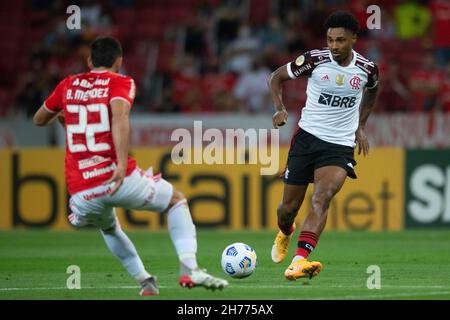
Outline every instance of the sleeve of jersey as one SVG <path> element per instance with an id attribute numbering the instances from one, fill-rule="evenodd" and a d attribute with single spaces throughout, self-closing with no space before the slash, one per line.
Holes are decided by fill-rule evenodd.
<path id="1" fill-rule="evenodd" d="M 63 79 L 57 86 L 50 96 L 45 100 L 44 105 L 44 106 L 47 110 L 48 111 L 52 113 L 56 113 L 62 110 L 63 108 L 63 99 L 64 89 L 66 81 L 66 79 Z"/>
<path id="2" fill-rule="evenodd" d="M 314 65 L 312 57 L 309 51 L 299 56 L 293 61 L 287 64 L 287 71 L 291 79 L 295 79 L 301 76 L 310 76 L 312 73 Z"/>
<path id="3" fill-rule="evenodd" d="M 134 80 L 130 77 L 118 77 L 120 78 L 113 79 L 111 83 L 110 90 L 111 90 L 110 95 L 110 102 L 116 99 L 120 99 L 128 102 L 132 106 L 135 96 L 136 90 Z"/>
<path id="4" fill-rule="evenodd" d="M 370 73 L 368 76 L 368 81 L 366 85 L 366 88 L 369 89 L 373 89 L 378 86 L 379 80 L 379 73 L 378 68 L 376 64 L 375 63 L 373 68 L 370 68 Z"/>

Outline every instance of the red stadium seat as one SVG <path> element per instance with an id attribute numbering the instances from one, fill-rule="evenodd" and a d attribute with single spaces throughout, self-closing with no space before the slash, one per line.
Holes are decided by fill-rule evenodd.
<path id="1" fill-rule="evenodd" d="M 163 42 L 159 44 L 158 56 L 156 68 L 158 72 L 165 72 L 169 71 L 171 63 L 175 53 L 175 44 L 171 42 Z"/>
<path id="2" fill-rule="evenodd" d="M 136 27 L 134 36 L 137 38 L 142 39 L 151 39 L 158 40 L 162 39 L 164 33 L 164 29 L 160 26 L 155 24 L 141 24 L 143 25 L 139 25 Z"/>
<path id="3" fill-rule="evenodd" d="M 168 22 L 172 24 L 183 24 L 187 22 L 189 18 L 193 15 L 192 8 L 175 7 L 177 8 L 173 8 L 166 11 L 166 15 L 165 16 Z"/>
<path id="4" fill-rule="evenodd" d="M 119 25 L 126 24 L 133 24 L 136 18 L 136 11 L 132 9 L 127 9 L 119 8 L 121 9 L 117 9 L 112 12 L 112 16 L 114 20 L 115 23 Z"/>
<path id="5" fill-rule="evenodd" d="M 49 18 L 49 12 L 45 10 L 41 10 L 43 11 L 31 11 L 27 13 L 27 20 L 32 24 L 36 24 L 41 23 L 45 21 Z"/>
<path id="6" fill-rule="evenodd" d="M 249 18 L 252 23 L 257 24 L 263 24 L 267 22 L 270 15 L 271 0 L 250 0 L 250 16 Z"/>

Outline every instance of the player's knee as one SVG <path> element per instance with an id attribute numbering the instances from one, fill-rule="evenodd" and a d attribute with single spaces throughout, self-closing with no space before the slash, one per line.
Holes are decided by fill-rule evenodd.
<path id="1" fill-rule="evenodd" d="M 185 198 L 184 194 L 180 192 L 175 189 L 174 188 L 173 194 L 171 200 L 169 204 L 169 209 L 174 205 L 179 202 L 183 200 L 185 200 Z"/>
<path id="2" fill-rule="evenodd" d="M 100 229 L 102 233 L 107 234 L 111 234 L 115 233 L 116 227 L 116 225 L 114 225 L 109 228 L 104 229 Z"/>

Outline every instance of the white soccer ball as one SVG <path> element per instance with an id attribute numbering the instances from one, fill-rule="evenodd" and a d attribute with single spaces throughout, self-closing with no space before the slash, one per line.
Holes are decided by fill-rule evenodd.
<path id="1" fill-rule="evenodd" d="M 243 243 L 233 243 L 225 248 L 222 254 L 221 263 L 222 268 L 225 273 L 234 278 L 244 278 L 249 276 L 253 273 L 256 268 L 257 264 L 257 256 L 255 250 L 249 246 Z"/>

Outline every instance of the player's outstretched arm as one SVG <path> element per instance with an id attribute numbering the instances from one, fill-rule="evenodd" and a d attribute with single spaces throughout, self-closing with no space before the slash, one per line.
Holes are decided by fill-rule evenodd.
<path id="1" fill-rule="evenodd" d="M 130 129 L 129 118 L 130 108 L 130 104 L 124 100 L 120 99 L 115 99 L 110 102 L 112 117 L 112 134 L 117 160 L 117 166 L 111 178 L 103 184 L 115 183 L 110 194 L 114 194 L 120 187 L 126 175 L 128 164 L 129 141 Z"/>
<path id="2" fill-rule="evenodd" d="M 377 98 L 379 85 L 378 85 L 373 88 L 365 90 L 360 107 L 360 114 L 359 125 L 357 130 L 355 134 L 356 136 L 356 140 L 358 144 L 358 154 L 361 154 L 362 150 L 365 157 L 369 151 L 369 145 L 367 137 L 365 133 L 365 127 L 367 120 L 373 109 L 375 105 L 376 99 Z"/>
<path id="3" fill-rule="evenodd" d="M 272 118 L 274 128 L 279 128 L 277 127 L 282 126 L 287 122 L 288 114 L 282 100 L 282 83 L 290 79 L 286 66 L 282 66 L 272 73 L 269 77 L 267 82 L 270 92 L 275 108 L 275 112 Z"/>
<path id="4" fill-rule="evenodd" d="M 52 112 L 47 109 L 44 104 L 38 109 L 33 118 L 33 123 L 37 126 L 46 126 L 53 122 L 59 115 L 62 112 Z"/>

